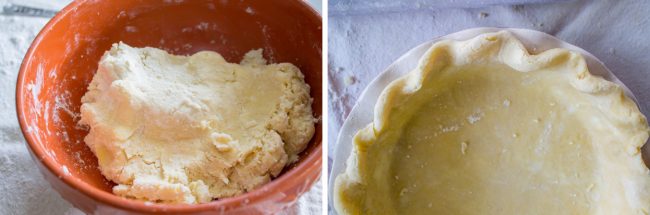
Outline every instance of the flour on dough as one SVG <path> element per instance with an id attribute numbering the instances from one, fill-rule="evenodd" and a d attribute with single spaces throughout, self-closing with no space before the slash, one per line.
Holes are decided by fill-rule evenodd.
<path id="1" fill-rule="evenodd" d="M 334 205 L 339 214 L 480 214 L 484 215 L 511 214 L 622 214 L 647 215 L 650 211 L 650 172 L 643 162 L 640 148 L 647 142 L 650 130 L 646 119 L 634 103 L 619 86 L 589 73 L 586 62 L 580 54 L 564 49 L 553 49 L 531 55 L 515 36 L 506 31 L 483 34 L 466 41 L 445 40 L 433 44 L 412 72 L 390 83 L 383 91 L 376 104 L 373 122 L 356 134 L 346 170 L 335 179 Z"/>
<path id="2" fill-rule="evenodd" d="M 176 56 L 155 48 L 134 48 L 122 43 L 116 43 L 101 59 L 98 70 L 82 99 L 80 124 L 90 126 L 90 131 L 85 138 L 86 143 L 98 158 L 99 168 L 104 176 L 117 184 L 112 191 L 119 196 L 149 201 L 168 203 L 205 203 L 217 198 L 234 196 L 251 190 L 268 182 L 280 173 L 284 166 L 297 160 L 299 153 L 304 150 L 314 132 L 314 119 L 312 115 L 310 90 L 298 68 L 290 63 L 267 64 L 260 49 L 247 52 L 240 64 L 229 63 L 217 52 L 205 51 L 189 56 Z"/>

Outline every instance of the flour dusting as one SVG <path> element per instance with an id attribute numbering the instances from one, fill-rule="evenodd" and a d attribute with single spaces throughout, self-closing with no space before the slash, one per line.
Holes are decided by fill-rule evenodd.
<path id="1" fill-rule="evenodd" d="M 484 116 L 484 112 L 481 111 L 481 109 L 477 109 L 476 111 L 469 116 L 467 118 L 468 123 L 473 124 L 477 122 Z"/>
<path id="2" fill-rule="evenodd" d="M 245 9 L 246 13 L 247 13 L 251 15 L 255 14 L 255 11 L 250 7 L 248 7 Z"/>
<path id="3" fill-rule="evenodd" d="M 65 175 L 70 175 L 70 172 L 68 168 L 66 167 L 68 166 L 63 165 L 62 167 L 62 171 L 63 171 Z"/>
<path id="4" fill-rule="evenodd" d="M 0 214 L 63 214 L 72 206 L 50 187 L 36 167 L 28 152 L 16 118 L 15 97 L 16 78 L 23 58 L 33 39 L 48 20 L 41 18 L 0 15 L 0 57 L 0 97 L 0 136 L 0 193 L 4 194 L 0 201 Z M 35 110 L 47 126 L 52 124 L 46 118 L 53 117 L 51 111 L 53 107 L 51 102 L 41 102 L 38 98 L 44 95 L 43 80 L 56 78 L 56 70 L 45 71 L 43 66 L 37 73 L 36 81 L 28 84 L 27 90 L 29 101 L 24 101 L 40 107 L 43 111 Z M 69 1 L 47 1 L 43 0 L 33 1 L 20 1 L 14 0 L 13 3 L 26 4 L 41 7 L 58 9 L 64 6 Z M 45 134 L 54 131 L 47 130 L 39 131 L 35 125 L 38 121 L 34 120 L 28 122 L 27 128 L 28 132 L 41 132 Z M 0 7 L 5 5 L 11 0 L 0 0 Z M 57 155 L 48 151 L 49 157 Z"/>
<path id="5" fill-rule="evenodd" d="M 0 120 L 0 160 L 0 192 L 3 196 L 0 200 L 0 214 L 63 214 L 72 206 L 60 197 L 43 178 L 30 157 L 18 124 L 16 116 L 15 99 L 16 80 L 21 62 L 33 39 L 47 21 L 47 19 L 29 17 L 21 17 L 0 15 L 0 65 Z M 28 102 L 50 111 L 52 103 L 41 103 L 38 98 L 44 94 L 43 83 L 45 78 L 55 78 L 56 74 L 51 70 L 46 72 L 42 67 L 37 74 L 36 82 L 30 83 L 27 90 L 29 100 Z M 65 5 L 60 1 L 43 1 L 38 2 L 37 6 L 44 7 L 59 8 Z M 40 131 L 34 126 L 37 121 L 30 121 L 27 127 L 30 132 L 42 132 L 46 133 L 49 131 Z M 38 111 L 41 119 L 51 118 L 51 113 L 42 113 Z M 12 2 L 24 4 L 34 4 L 37 2 L 17 1 Z M 0 7 L 6 5 L 7 0 L 0 0 Z"/>
<path id="6" fill-rule="evenodd" d="M 208 30 L 209 26 L 209 23 L 205 22 L 202 22 L 198 24 L 194 27 L 197 29 L 203 31 Z"/>
<path id="7" fill-rule="evenodd" d="M 137 27 L 131 26 L 126 26 L 125 28 L 126 32 L 133 33 L 137 32 L 138 31 Z"/>
<path id="8" fill-rule="evenodd" d="M 460 127 L 459 125 L 454 125 L 450 126 L 447 127 L 439 126 L 440 127 L 440 131 L 443 133 L 445 133 L 457 131 L 461 128 Z"/>

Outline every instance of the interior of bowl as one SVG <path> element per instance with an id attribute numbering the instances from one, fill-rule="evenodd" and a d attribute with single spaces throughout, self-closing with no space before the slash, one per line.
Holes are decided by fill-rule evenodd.
<path id="1" fill-rule="evenodd" d="M 164 49 L 173 54 L 186 55 L 205 50 L 218 51 L 228 62 L 239 62 L 248 50 L 263 48 L 264 56 L 271 62 L 289 62 L 299 67 L 305 76 L 305 80 L 311 87 L 311 95 L 314 99 L 312 107 L 316 117 L 321 116 L 321 21 L 317 14 L 300 1 L 223 1 L 215 0 L 169 1 L 140 0 L 136 1 L 77 1 L 66 8 L 48 24 L 34 42 L 23 63 L 19 78 L 17 102 L 19 116 L 26 138 L 39 159 L 55 161 L 49 168 L 60 168 L 63 173 L 81 179 L 81 183 L 86 183 L 100 190 L 110 193 L 114 184 L 103 177 L 97 167 L 97 159 L 84 143 L 83 139 L 87 133 L 87 129 L 77 125 L 82 97 L 97 68 L 97 64 L 103 54 L 115 42 L 122 41 L 134 47 L 154 47 Z M 316 133 L 309 146 L 301 156 L 301 160 L 285 171 L 304 162 L 305 158 L 320 150 L 322 124 L 316 126 Z"/>

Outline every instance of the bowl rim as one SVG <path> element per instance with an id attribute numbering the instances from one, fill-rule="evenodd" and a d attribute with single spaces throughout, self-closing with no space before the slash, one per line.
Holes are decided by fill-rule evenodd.
<path id="1" fill-rule="evenodd" d="M 85 4 L 92 0 L 76 0 L 66 6 L 51 19 L 47 23 L 36 36 L 25 55 L 22 62 L 17 76 L 16 93 L 16 111 L 19 124 L 28 147 L 35 155 L 34 160 L 45 166 L 47 170 L 56 175 L 60 181 L 100 204 L 105 204 L 123 210 L 150 213 L 162 212 L 167 213 L 184 213 L 213 211 L 219 209 L 223 212 L 231 211 L 249 205 L 255 205 L 255 203 L 262 202 L 287 189 L 283 184 L 304 184 L 308 177 L 315 171 L 320 175 L 322 171 L 322 138 L 312 144 L 318 144 L 313 151 L 303 161 L 277 178 L 249 192 L 239 195 L 201 204 L 150 204 L 143 201 L 124 198 L 94 187 L 71 175 L 64 172 L 61 167 L 51 156 L 47 156 L 45 149 L 37 144 L 33 134 L 29 130 L 24 111 L 22 107 L 24 103 L 23 98 L 26 88 L 25 84 L 26 68 L 34 59 L 34 52 L 46 35 L 52 30 L 55 25 L 81 5 Z M 302 0 L 291 0 L 301 8 L 306 10 L 322 22 L 322 16 L 312 7 Z M 319 180 L 315 179 L 312 183 Z"/>

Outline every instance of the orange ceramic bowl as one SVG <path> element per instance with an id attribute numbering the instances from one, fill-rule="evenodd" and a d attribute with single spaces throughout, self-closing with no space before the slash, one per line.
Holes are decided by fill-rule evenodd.
<path id="1" fill-rule="evenodd" d="M 103 177 L 97 167 L 97 159 L 82 141 L 88 130 L 76 126 L 79 119 L 80 100 L 96 70 L 101 56 L 114 42 L 122 41 L 134 47 L 150 46 L 164 49 L 175 54 L 190 54 L 203 50 L 219 51 L 229 62 L 238 62 L 246 52 L 252 49 L 263 48 L 265 57 L 272 62 L 289 62 L 298 66 L 305 75 L 307 83 L 311 86 L 311 95 L 314 99 L 313 108 L 316 116 L 321 116 L 322 42 L 321 16 L 301 0 L 261 0 L 239 1 L 217 0 L 146 0 L 112 1 L 82 0 L 71 4 L 56 15 L 37 36 L 25 57 L 19 72 L 16 93 L 18 119 L 32 156 L 45 178 L 61 196 L 86 213 L 206 213 L 224 212 L 254 214 L 276 212 L 290 205 L 318 179 L 321 171 L 321 124 L 317 124 L 316 133 L 305 152 L 301 154 L 300 161 L 285 169 L 282 174 L 271 182 L 251 192 L 236 197 L 221 199 L 205 204 L 187 205 L 149 204 L 112 195 L 111 189 L 114 184 Z"/>

